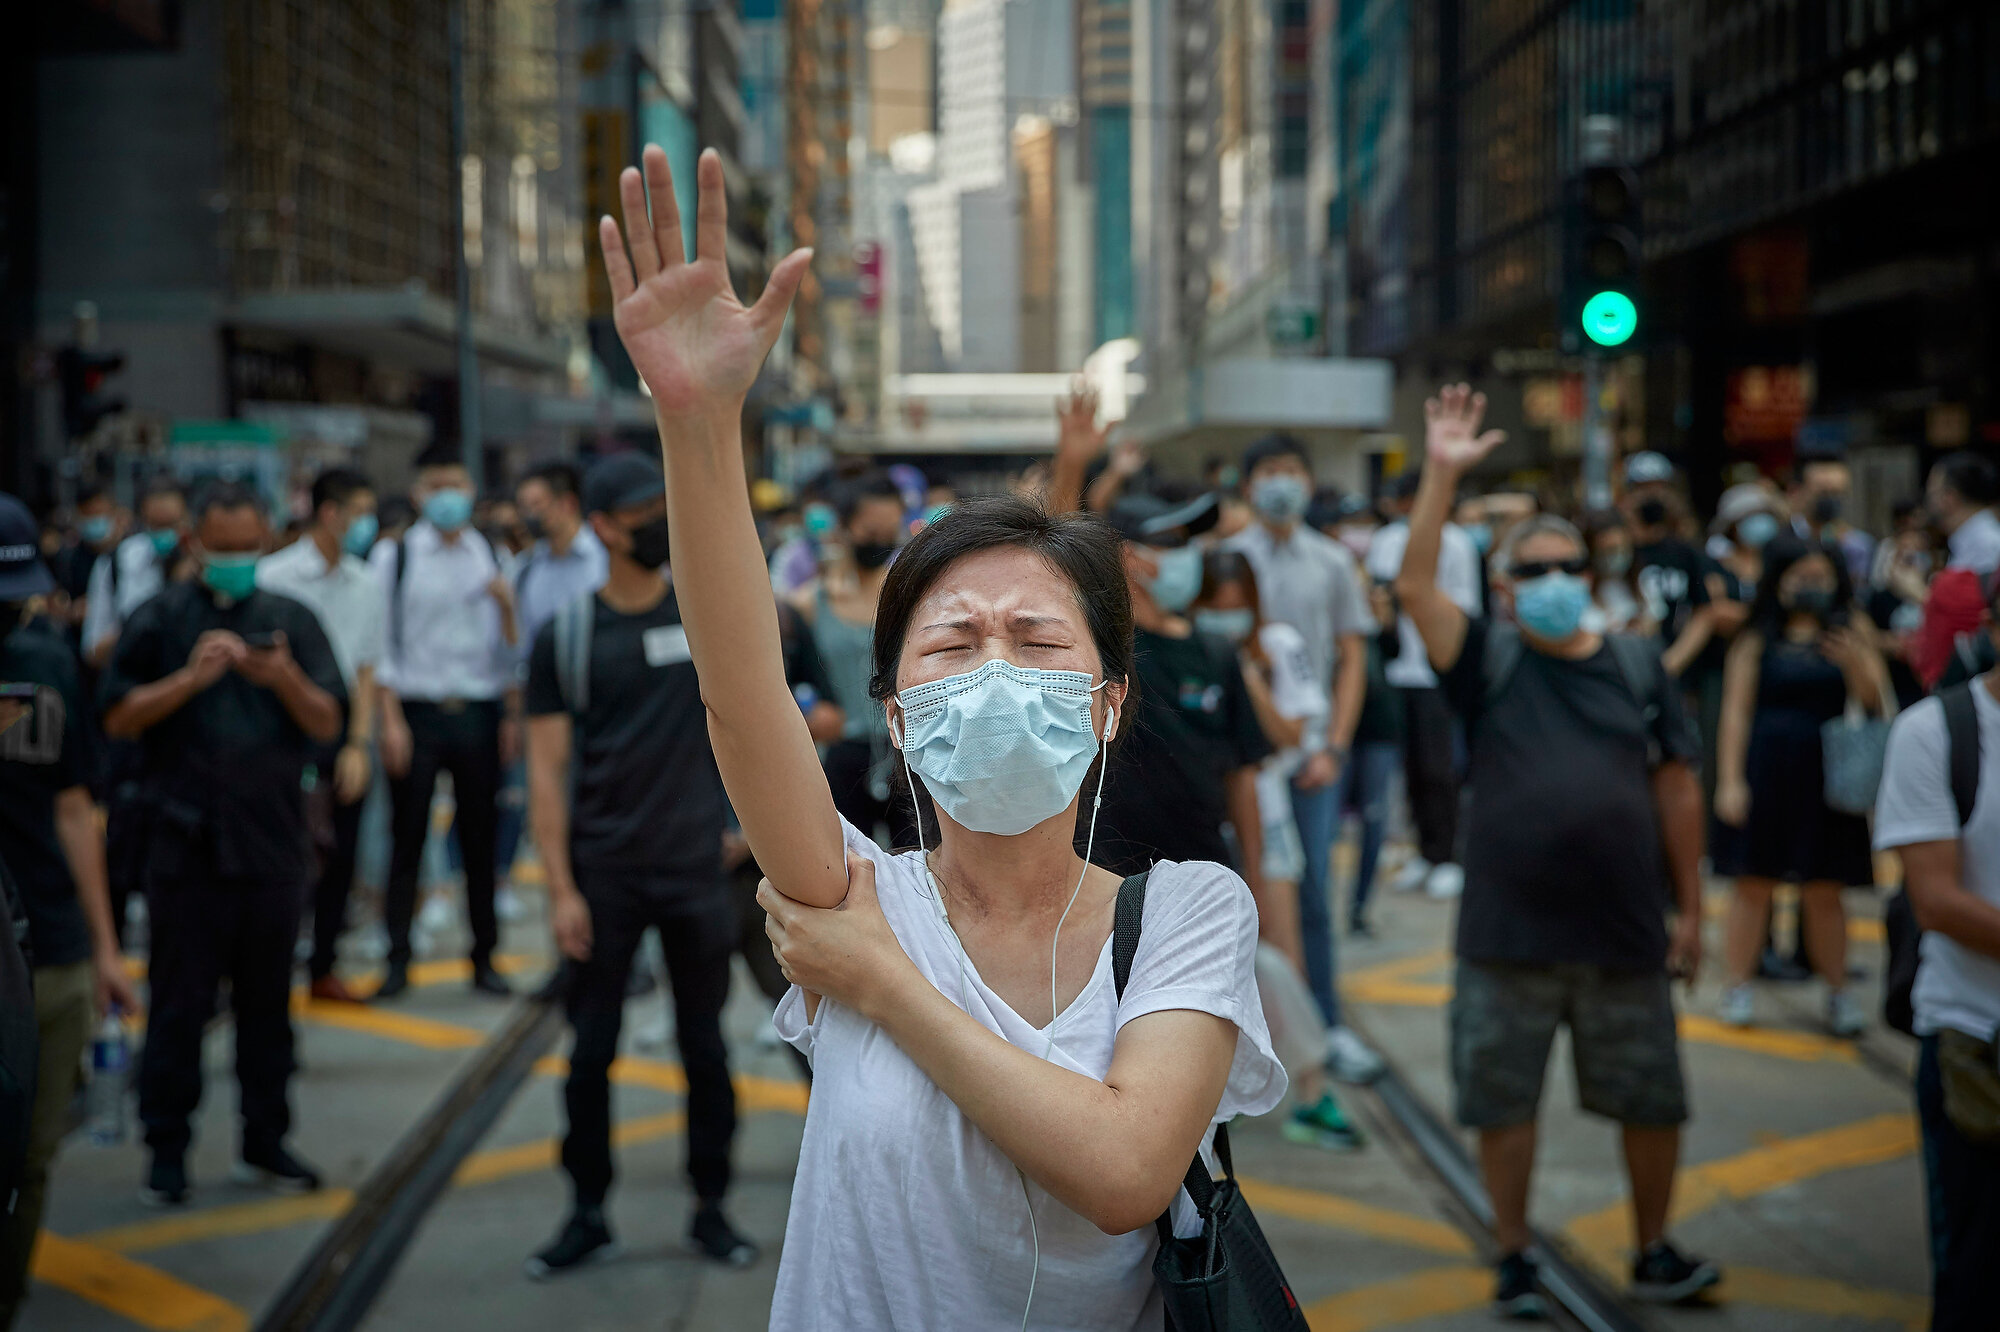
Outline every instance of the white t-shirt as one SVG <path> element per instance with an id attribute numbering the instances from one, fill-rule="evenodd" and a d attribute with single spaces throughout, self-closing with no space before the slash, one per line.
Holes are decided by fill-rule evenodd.
<path id="1" fill-rule="evenodd" d="M 1163 1314 L 1150 1271 L 1156 1243 L 1153 1227 L 1111 1237 L 1022 1177 L 998 1149 L 882 1030 L 836 1002 L 823 999 L 809 1024 L 802 992 L 795 986 L 778 1005 L 775 1028 L 812 1060 L 814 1077 L 771 1314 L 771 1329 L 927 1332 L 945 1328 L 1018 1327 L 1036 1268 L 1028 1208 L 1031 1197 L 1041 1250 L 1030 1325 L 1045 1332 L 1124 1332 L 1161 1326 Z M 1119 1027 L 1138 1016 L 1187 1008 L 1219 1015 L 1238 1026 L 1237 1048 L 1215 1122 L 1268 1112 L 1283 1099 L 1287 1079 L 1271 1047 L 1255 979 L 1256 907 L 1241 879 L 1219 864 L 1158 862 L 1148 882 L 1141 936 L 1122 1003 L 1115 996 L 1108 938 L 1089 983 L 1057 1020 L 1051 1062 L 1093 1078 L 1105 1077 Z M 1032 1026 L 984 984 L 948 933 L 930 894 L 919 853 L 892 856 L 844 822 L 845 845 L 873 861 L 881 908 L 903 947 L 927 978 L 982 1025 L 1041 1057 L 1050 1031 Z M 1198 1220 L 1183 1192 L 1176 1201 L 1176 1233 L 1198 1234 Z"/>
<path id="2" fill-rule="evenodd" d="M 1470 617 L 1481 614 L 1480 558 L 1469 534 L 1454 524 L 1446 524 L 1442 532 L 1436 582 L 1441 592 Z M 1399 688 L 1436 688 L 1439 683 L 1421 636 L 1412 618 L 1404 613 L 1398 620 L 1399 654 L 1384 666 L 1387 682 Z M 1399 521 L 1379 529 L 1370 543 L 1366 570 L 1377 583 L 1391 584 L 1400 572 L 1410 533 L 1407 522 Z"/>
<path id="3" fill-rule="evenodd" d="M 1875 846 L 1882 850 L 1928 842 L 1960 840 L 1962 881 L 1966 889 L 1992 905 L 2000 906 L 2000 764 L 1993 761 L 2000 753 L 2000 707 L 1982 683 L 1971 688 L 1979 727 L 1983 771 L 1970 821 L 1961 828 L 1949 778 L 1949 745 L 1942 705 L 1931 697 L 1904 711 L 1893 725 L 1876 808 Z M 1947 1027 L 1989 1041 L 2000 1028 L 2000 961 L 1976 952 L 1934 930 L 1924 933 L 1913 997 L 1916 1031 L 1926 1035 Z"/>
<path id="4" fill-rule="evenodd" d="M 1303 636 L 1289 623 L 1266 622 L 1259 631 L 1259 643 L 1269 664 L 1273 707 L 1285 720 L 1306 720 L 1301 744 L 1267 757 L 1259 774 L 1258 786 L 1261 820 L 1266 824 L 1292 817 L 1287 784 L 1307 755 L 1326 748 L 1326 727 L 1329 711 L 1328 694 L 1318 685 Z"/>

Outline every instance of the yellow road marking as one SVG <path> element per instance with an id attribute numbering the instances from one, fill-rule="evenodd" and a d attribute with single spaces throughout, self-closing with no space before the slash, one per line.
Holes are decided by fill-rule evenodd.
<path id="1" fill-rule="evenodd" d="M 1484 1268 L 1465 1265 L 1453 1265 L 1431 1268 L 1348 1291 L 1317 1301 L 1303 1310 L 1312 1332 L 1366 1332 L 1427 1317 L 1447 1315 L 1484 1305 L 1490 1299 L 1492 1274 Z"/>
<path id="2" fill-rule="evenodd" d="M 1734 1302 L 1805 1312 L 1826 1317 L 1852 1317 L 1897 1322 L 1914 1332 L 1919 1332 L 1929 1321 L 1930 1301 L 1922 1296 L 1894 1291 L 1853 1286 L 1830 1278 L 1810 1277 L 1759 1269 L 1729 1268 L 1717 1297 Z"/>
<path id="3" fill-rule="evenodd" d="M 1684 1219 L 1725 1201 L 1748 1198 L 1824 1174 L 1898 1159 L 1914 1152 L 1919 1142 L 1917 1124 L 1910 1114 L 1891 1113 L 1784 1140 L 1724 1158 L 1683 1168 L 1676 1177 L 1673 1218 Z M 1616 1271 L 1631 1240 L 1628 1208 L 1621 1202 L 1573 1219 L 1564 1229 L 1569 1238 L 1598 1266 Z"/>
<path id="4" fill-rule="evenodd" d="M 255 1234 L 304 1222 L 330 1219 L 346 1212 L 354 1197 L 347 1189 L 325 1189 L 311 1194 L 230 1204 L 152 1219 L 93 1232 L 85 1237 L 90 1244 L 121 1254 L 139 1253 L 183 1244 Z"/>
<path id="5" fill-rule="evenodd" d="M 544 1138 L 508 1147 L 479 1152 L 468 1157 L 455 1174 L 453 1182 L 457 1187 L 471 1187 L 556 1167 L 559 1162 L 559 1141 L 554 1138 Z M 611 1132 L 614 1145 L 624 1147 L 671 1136 L 684 1132 L 686 1115 L 678 1110 L 616 1124 Z"/>
<path id="6" fill-rule="evenodd" d="M 294 998 L 293 1010 L 296 1015 L 315 1024 L 370 1034 L 431 1050 L 466 1049 L 482 1044 L 487 1034 L 473 1028 L 364 1005 Z"/>
<path id="7" fill-rule="evenodd" d="M 163 1332 L 244 1332 L 250 1325 L 246 1312 L 230 1302 L 173 1278 L 165 1273 L 99 1246 L 43 1232 L 37 1245 L 31 1275 L 145 1327 Z"/>
<path id="8" fill-rule="evenodd" d="M 1409 1213 L 1374 1206 L 1337 1195 L 1241 1176 L 1237 1177 L 1244 1196 L 1258 1212 L 1284 1216 L 1444 1254 L 1471 1256 L 1475 1250 L 1462 1232 L 1448 1224 Z"/>

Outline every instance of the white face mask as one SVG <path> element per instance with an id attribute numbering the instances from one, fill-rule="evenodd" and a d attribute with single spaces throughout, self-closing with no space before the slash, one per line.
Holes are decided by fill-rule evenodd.
<path id="1" fill-rule="evenodd" d="M 901 747 L 943 812 L 970 831 L 1017 836 L 1069 807 L 1100 748 L 1091 717 L 1091 696 L 1102 684 L 1092 686 L 1088 673 L 1021 668 L 996 658 L 971 671 L 916 686 L 897 695 L 902 708 Z"/>

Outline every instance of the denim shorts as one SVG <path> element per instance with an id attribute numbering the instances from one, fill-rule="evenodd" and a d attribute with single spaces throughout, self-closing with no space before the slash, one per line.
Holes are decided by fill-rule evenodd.
<path id="1" fill-rule="evenodd" d="M 1559 1025 L 1569 1026 L 1580 1106 L 1585 1110 L 1630 1126 L 1665 1127 L 1685 1123 L 1688 1113 L 1669 978 L 1664 972 L 1637 972 L 1580 964 L 1497 964 L 1459 960 L 1450 1010 L 1450 1037 L 1458 1123 L 1473 1129 L 1502 1128 L 1531 1122 L 1536 1116 L 1551 1045 Z"/>

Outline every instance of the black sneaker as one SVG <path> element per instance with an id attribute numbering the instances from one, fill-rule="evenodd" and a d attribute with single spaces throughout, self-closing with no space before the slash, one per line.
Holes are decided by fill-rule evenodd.
<path id="1" fill-rule="evenodd" d="M 381 982 L 371 997 L 374 1000 L 379 1001 L 395 999 L 404 993 L 409 987 L 407 964 L 392 964 L 388 968 Z"/>
<path id="2" fill-rule="evenodd" d="M 543 1280 L 616 1257 L 621 1249 L 610 1233 L 600 1208 L 587 1208 L 573 1213 L 555 1240 L 526 1261 L 525 1270 L 532 1279 Z"/>
<path id="3" fill-rule="evenodd" d="M 1547 1310 L 1538 1286 L 1538 1267 L 1523 1254 L 1518 1253 L 1505 1256 L 1496 1266 L 1496 1285 L 1492 1308 L 1497 1317 L 1514 1320 L 1541 1320 L 1547 1318 Z"/>
<path id="4" fill-rule="evenodd" d="M 155 1154 L 151 1162 L 147 1179 L 140 1193 L 142 1204 L 158 1208 L 182 1207 L 188 1204 L 191 1193 L 184 1156 L 178 1155 Z"/>
<path id="5" fill-rule="evenodd" d="M 739 1267 L 749 1266 L 760 1255 L 757 1246 L 738 1234 L 725 1218 L 718 1203 L 708 1202 L 697 1207 L 691 1226 L 688 1244 L 693 1250 L 716 1261 Z"/>
<path id="6" fill-rule="evenodd" d="M 1660 1241 L 1643 1251 L 1635 1261 L 1630 1292 L 1635 1299 L 1664 1304 L 1685 1303 L 1722 1281 L 1722 1271 L 1711 1261 L 1682 1254 L 1668 1242 Z"/>
<path id="7" fill-rule="evenodd" d="M 511 988 L 495 969 L 489 966 L 475 967 L 471 983 L 472 990 L 476 993 L 496 997 L 511 997 L 513 993 Z"/>
<path id="8" fill-rule="evenodd" d="M 295 1157 L 280 1144 L 269 1148 L 245 1149 L 233 1175 L 236 1183 L 266 1188 L 276 1192 L 298 1194 L 314 1192 L 321 1186 L 321 1179 L 316 1171 Z"/>

